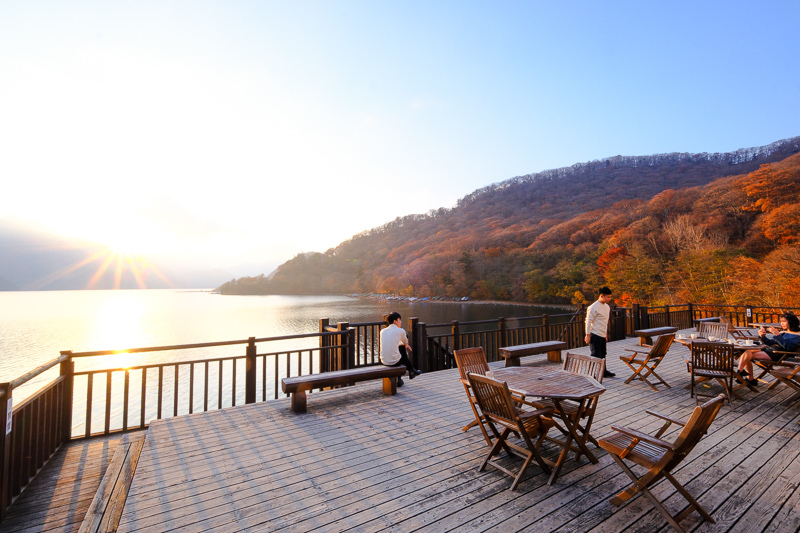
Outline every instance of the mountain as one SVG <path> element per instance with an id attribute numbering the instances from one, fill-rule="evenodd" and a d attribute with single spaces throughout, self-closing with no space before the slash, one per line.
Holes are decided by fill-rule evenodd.
<path id="1" fill-rule="evenodd" d="M 231 276 L 226 271 L 206 269 L 176 269 L 157 264 L 145 258 L 120 256 L 107 247 L 97 243 L 60 237 L 26 223 L 15 220 L 0 220 L 0 290 L 64 290 L 75 289 L 194 288 L 213 287 Z"/>
<path id="2" fill-rule="evenodd" d="M 792 157 L 800 151 L 800 136 L 763 146 L 721 154 L 664 154 L 636 157 L 618 156 L 514 178 L 485 187 L 459 200 L 453 209 L 440 208 L 423 215 L 408 215 L 355 236 L 323 254 L 302 254 L 283 264 L 268 278 L 263 276 L 238 278 L 217 288 L 222 293 L 233 294 L 377 292 L 419 296 L 443 296 L 575 303 L 587 300 L 599 284 L 617 284 L 625 299 L 634 298 L 643 303 L 676 302 L 701 296 L 692 268 L 716 268 L 717 264 L 698 257 L 749 258 L 760 262 L 777 249 L 790 244 L 765 238 L 762 224 L 768 213 L 762 210 L 764 191 L 749 185 L 775 173 L 789 180 L 788 199 L 797 186 Z M 632 272 L 623 273 L 625 261 L 636 261 L 641 280 Z M 707 293 L 703 298 L 733 299 L 729 286 L 723 296 Z M 688 264 L 692 245 L 696 256 L 694 266 Z M 722 278 L 730 273 L 713 270 Z M 719 284 L 708 282 L 709 288 L 719 288 Z"/>

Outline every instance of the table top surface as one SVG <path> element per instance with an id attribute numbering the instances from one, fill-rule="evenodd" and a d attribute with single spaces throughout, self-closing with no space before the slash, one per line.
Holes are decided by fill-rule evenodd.
<path id="1" fill-rule="evenodd" d="M 781 327 L 780 323 L 768 322 L 756 322 L 752 323 L 748 323 L 749 326 L 758 328 L 762 327 L 767 328 L 774 327 L 780 329 L 781 329 Z"/>
<path id="2" fill-rule="evenodd" d="M 607 389 L 591 377 L 558 369 L 542 367 L 511 367 L 488 372 L 487 375 L 497 380 L 507 382 L 510 388 L 522 392 L 529 396 L 558 399 L 566 399 L 578 401 L 601 394 Z"/>

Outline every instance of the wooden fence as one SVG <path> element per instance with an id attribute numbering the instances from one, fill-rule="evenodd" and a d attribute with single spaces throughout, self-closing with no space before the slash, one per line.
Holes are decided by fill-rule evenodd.
<path id="1" fill-rule="evenodd" d="M 379 363 L 381 322 L 330 324 L 329 320 L 321 319 L 318 333 L 197 344 L 76 353 L 65 351 L 57 358 L 9 383 L 0 383 L 0 427 L 5 429 L 0 445 L 0 522 L 5 516 L 8 506 L 59 448 L 68 440 L 146 428 L 151 420 L 277 398 L 281 378 Z M 453 349 L 483 345 L 490 361 L 497 360 L 499 347 L 550 340 L 564 340 L 570 348 L 583 346 L 585 309 L 581 308 L 573 313 L 429 325 L 414 318 L 410 319 L 412 354 L 415 364 L 425 372 L 453 368 Z M 620 340 L 637 329 L 670 325 L 688 329 L 696 319 L 725 316 L 735 325 L 777 321 L 780 310 L 743 306 L 688 305 L 678 306 L 613 308 L 609 340 Z M 118 368 L 75 370 L 76 361 L 118 354 L 131 354 L 160 351 L 168 361 Z M 30 397 L 14 406 L 13 390 L 57 366 L 60 374 Z M 207 349 L 216 350 L 230 346 L 239 353 L 213 357 L 181 358 L 181 354 Z"/>

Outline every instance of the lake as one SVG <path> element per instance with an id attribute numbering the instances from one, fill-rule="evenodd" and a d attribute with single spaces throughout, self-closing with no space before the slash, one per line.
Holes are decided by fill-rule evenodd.
<path id="1" fill-rule="evenodd" d="M 410 317 L 418 317 L 429 324 L 490 319 L 500 317 L 510 318 L 566 312 L 558 309 L 524 305 L 485 303 L 387 300 L 341 296 L 224 296 L 205 290 L 146 290 L 92 291 L 69 291 L 0 292 L 0 382 L 10 381 L 46 362 L 56 358 L 62 350 L 80 352 L 246 339 L 317 332 L 320 318 L 329 318 L 333 322 L 367 322 L 380 320 L 383 315 L 395 310 L 401 313 L 406 328 Z M 34 390 L 51 378 L 43 376 L 14 394 L 16 398 L 24 397 L 30 388 Z M 140 354 L 126 364 L 141 364 L 159 356 L 154 354 Z M 103 367 L 111 366 L 96 358 L 90 358 Z"/>

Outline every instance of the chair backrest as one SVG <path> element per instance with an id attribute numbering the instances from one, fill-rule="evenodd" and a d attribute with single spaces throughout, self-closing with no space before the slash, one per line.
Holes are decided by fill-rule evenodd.
<path id="1" fill-rule="evenodd" d="M 674 339 L 675 333 L 658 336 L 649 353 L 650 359 L 659 359 L 664 357 L 668 351 Z"/>
<path id="2" fill-rule="evenodd" d="M 733 345 L 726 343 L 700 342 L 694 342 L 691 344 L 692 362 L 692 368 L 693 372 L 697 370 L 707 370 L 733 372 L 734 354 Z"/>
<path id="3" fill-rule="evenodd" d="M 469 373 L 484 375 L 490 370 L 486 358 L 484 351 L 482 347 L 477 347 L 473 348 L 467 348 L 454 351 L 454 357 L 462 379 L 466 380 Z"/>
<path id="4" fill-rule="evenodd" d="M 701 336 L 706 337 L 713 336 L 719 339 L 726 339 L 728 335 L 728 325 L 720 323 L 700 323 L 698 330 Z"/>
<path id="5" fill-rule="evenodd" d="M 507 383 L 496 380 L 480 374 L 467 373 L 467 378 L 479 405 L 482 413 L 488 418 L 511 425 L 515 424 L 517 417 L 517 412 L 513 405 L 511 395 Z"/>
<path id="6" fill-rule="evenodd" d="M 673 469 L 686 456 L 687 456 L 707 431 L 717 415 L 725 399 L 724 395 L 721 394 L 707 402 L 694 408 L 692 414 L 673 444 L 678 448 L 665 467 L 668 472 Z"/>
<path id="7" fill-rule="evenodd" d="M 605 367 L 605 359 L 592 357 L 587 355 L 574 354 L 566 352 L 562 369 L 577 374 L 586 375 L 593 378 L 600 383 L 602 383 Z"/>

